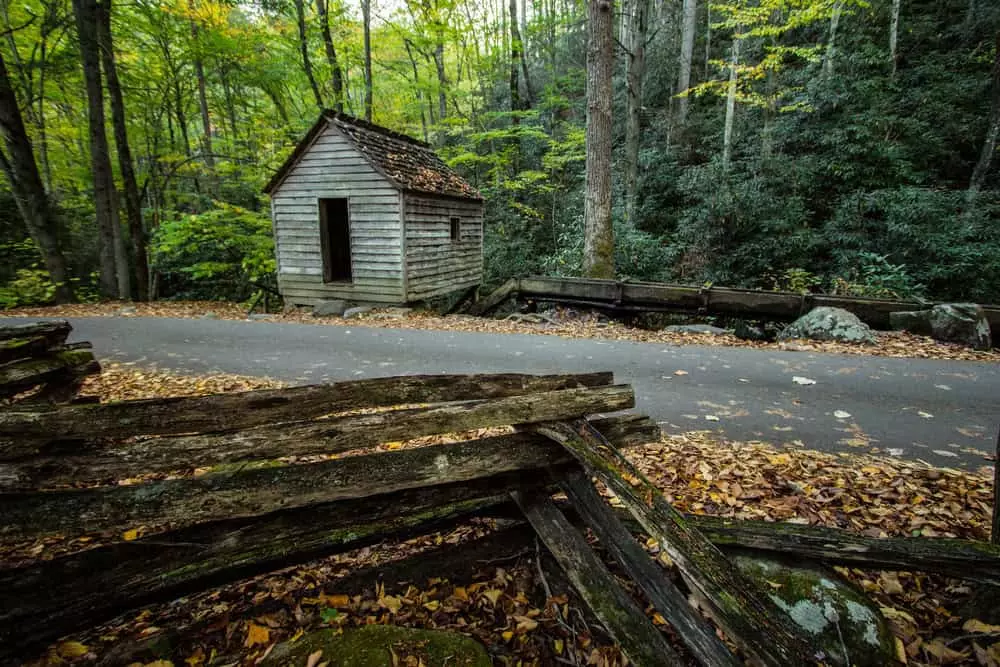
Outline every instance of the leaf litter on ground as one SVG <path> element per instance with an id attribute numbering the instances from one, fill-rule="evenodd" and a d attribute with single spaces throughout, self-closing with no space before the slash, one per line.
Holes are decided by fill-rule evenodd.
<path id="1" fill-rule="evenodd" d="M 398 586 L 384 583 L 369 591 L 340 591 L 336 582 L 359 568 L 385 564 L 445 545 L 458 545 L 491 534 L 497 522 L 479 518 L 448 531 L 399 542 L 388 542 L 215 588 L 174 602 L 151 606 L 54 644 L 30 665 L 90 664 L 131 643 L 145 644 L 167 634 L 175 639 L 170 657 L 144 666 L 254 664 L 277 643 L 323 627 L 346 628 L 373 623 L 454 630 L 475 637 L 489 647 L 498 665 L 578 664 L 623 667 L 628 664 L 601 629 L 589 626 L 575 599 L 562 595 L 545 599 L 531 552 L 499 563 L 483 562 L 471 581 L 451 582 L 444 576 Z M 664 435 L 661 440 L 628 450 L 628 456 L 680 511 L 740 519 L 784 521 L 852 530 L 873 537 L 900 536 L 953 537 L 986 541 L 989 536 L 992 495 L 990 467 L 974 472 L 940 468 L 896 458 L 815 452 L 796 445 L 729 441 L 705 430 Z M 910 665 L 1000 665 L 1000 641 L 995 624 L 962 615 L 962 606 L 973 592 L 964 582 L 926 574 L 837 568 L 838 572 L 868 593 L 883 611 Z M 211 393 L 283 386 L 272 380 L 219 374 L 191 377 L 108 363 L 104 375 L 88 378 L 83 392 L 106 401 Z M 46 558 L 68 550 L 57 539 L 35 543 L 33 557 Z M 435 444 L 443 438 L 380 445 L 391 449 Z M 92 548 L 101 537 L 71 544 L 69 550 Z M 656 541 L 646 540 L 646 548 L 659 557 Z M 650 608 L 655 623 L 671 634 Z M 602 488 L 613 506 L 618 499 Z"/>

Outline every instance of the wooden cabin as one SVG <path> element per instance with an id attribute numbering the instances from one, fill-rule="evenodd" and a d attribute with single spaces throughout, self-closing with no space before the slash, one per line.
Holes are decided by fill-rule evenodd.
<path id="1" fill-rule="evenodd" d="M 326 110 L 264 189 L 270 195 L 279 289 L 287 304 L 314 305 L 320 301 L 338 299 L 362 303 L 401 304 L 479 286 L 482 277 L 483 201 L 479 192 L 446 165 L 426 143 L 376 125 L 336 112 Z"/>

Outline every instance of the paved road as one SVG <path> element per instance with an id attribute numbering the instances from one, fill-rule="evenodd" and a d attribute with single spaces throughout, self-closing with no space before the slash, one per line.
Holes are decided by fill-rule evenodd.
<path id="1" fill-rule="evenodd" d="M 986 464 L 1000 421 L 1000 364 L 863 357 L 747 349 L 568 339 L 547 336 L 472 333 L 209 320 L 146 318 L 83 318 L 72 320 L 75 340 L 91 340 L 99 357 L 188 372 L 222 372 L 268 376 L 298 383 L 430 372 L 524 372 L 541 373 L 613 370 L 617 380 L 635 386 L 638 409 L 655 417 L 666 431 L 713 429 L 732 438 L 804 443 L 810 447 L 831 451 L 869 451 L 875 447 L 891 455 L 922 459 L 937 465 L 976 467 Z"/>

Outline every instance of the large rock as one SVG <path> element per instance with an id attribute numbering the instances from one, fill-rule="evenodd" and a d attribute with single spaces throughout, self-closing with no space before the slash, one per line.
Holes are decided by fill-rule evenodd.
<path id="1" fill-rule="evenodd" d="M 958 343 L 980 350 L 989 349 L 992 345 L 990 325 L 981 307 L 971 303 L 939 304 L 928 310 L 916 311 L 905 311 L 890 313 L 890 325 L 897 330 L 903 330 L 922 335 L 929 335 L 938 340 Z"/>
<path id="2" fill-rule="evenodd" d="M 817 307 L 801 317 L 784 329 L 779 335 L 779 339 L 784 340 L 799 338 L 826 341 L 835 341 L 853 343 L 875 344 L 876 339 L 872 330 L 855 315 L 843 309 L 830 307 Z"/>
<path id="3" fill-rule="evenodd" d="M 866 596 L 825 566 L 799 561 L 794 562 L 740 554 L 731 559 L 744 574 L 760 583 L 775 603 L 787 613 L 813 640 L 813 645 L 826 655 L 822 662 L 827 664 L 863 667 L 895 664 L 895 641 L 886 621 L 875 604 Z"/>
<path id="4" fill-rule="evenodd" d="M 348 302 L 341 300 L 328 300 L 317 303 L 314 307 L 312 313 L 313 317 L 341 316 L 349 306 Z"/>
<path id="5" fill-rule="evenodd" d="M 491 667 L 492 661 L 482 645 L 469 637 L 451 632 L 379 625 L 371 625 L 347 630 L 340 634 L 331 629 L 307 633 L 294 642 L 286 642 L 276 645 L 261 665 L 265 667 L 303 666 L 307 664 L 309 656 L 317 651 L 323 652 L 316 664 L 327 663 L 329 667 L 392 667 L 396 664 L 409 664 L 406 659 L 412 656 L 428 667 L 436 665 L 447 665 L 451 667 Z M 398 662 L 393 662 L 393 652 L 398 656 Z"/>

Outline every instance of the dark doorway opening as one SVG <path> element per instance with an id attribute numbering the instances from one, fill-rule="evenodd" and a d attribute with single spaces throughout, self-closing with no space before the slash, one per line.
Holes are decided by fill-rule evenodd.
<path id="1" fill-rule="evenodd" d="M 331 199 L 319 199 L 320 227 L 324 282 L 352 281 L 350 234 L 348 207 L 348 198 L 333 198 Z"/>

